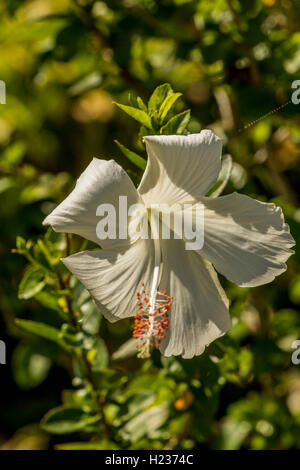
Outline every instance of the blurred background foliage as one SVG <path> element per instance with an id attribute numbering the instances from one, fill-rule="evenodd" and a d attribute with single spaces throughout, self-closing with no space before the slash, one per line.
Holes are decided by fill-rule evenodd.
<path id="1" fill-rule="evenodd" d="M 264 201 L 273 201 L 282 207 L 295 240 L 299 241 L 300 210 L 297 199 L 300 179 L 299 160 L 299 106 L 290 103 L 292 82 L 299 78 L 300 59 L 299 0 L 111 0 L 106 2 L 89 0 L 11 0 L 0 4 L 0 78 L 7 86 L 6 104 L 0 104 L 0 202 L 1 208 L 0 337 L 7 345 L 7 366 L 1 365 L 0 444 L 2 449 L 92 448 L 157 449 L 300 449 L 300 366 L 291 364 L 292 342 L 300 337 L 299 305 L 300 301 L 299 251 L 288 261 L 288 270 L 271 284 L 253 289 L 242 289 L 221 278 L 230 299 L 233 328 L 226 336 L 211 345 L 202 356 L 189 360 L 162 357 L 156 352 L 146 361 L 136 359 L 130 346 L 131 322 L 126 320 L 113 325 L 101 320 L 87 294 L 73 278 L 69 278 L 58 260 L 66 251 L 83 249 L 82 240 L 74 236 L 69 247 L 66 239 L 42 228 L 41 221 L 70 191 L 76 178 L 94 156 L 117 160 L 137 184 L 143 171 L 123 155 L 115 139 L 141 156 L 145 156 L 138 134 L 139 125 L 114 105 L 113 100 L 128 105 L 128 93 L 147 102 L 155 87 L 167 81 L 183 97 L 176 102 L 176 113 L 191 109 L 190 133 L 209 127 L 224 140 L 224 152 L 233 155 L 233 170 L 225 192 L 238 191 Z M 83 330 L 75 333 L 65 322 L 70 289 L 74 309 L 84 316 Z M 80 361 L 67 353 L 81 347 L 85 349 L 93 384 L 83 378 Z M 28 269 L 26 258 L 13 253 L 18 235 L 17 250 L 36 265 Z M 45 324 L 37 336 L 32 334 L 36 326 L 35 321 Z M 281 109 L 252 124 L 256 119 L 287 103 Z"/>

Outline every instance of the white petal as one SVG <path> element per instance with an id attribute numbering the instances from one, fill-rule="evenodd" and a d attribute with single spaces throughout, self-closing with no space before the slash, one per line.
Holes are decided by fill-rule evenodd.
<path id="1" fill-rule="evenodd" d="M 138 190 L 148 207 L 151 203 L 166 203 L 171 204 L 196 200 L 207 193 L 210 188 L 216 181 L 221 168 L 221 153 L 222 145 L 220 140 L 211 130 L 204 130 L 197 134 L 193 134 L 186 136 L 179 135 L 169 136 L 149 136 L 145 138 L 148 155 L 148 159 L 147 166 Z"/>
<path id="2" fill-rule="evenodd" d="M 201 198 L 205 206 L 204 219 L 204 245 L 200 254 L 212 262 L 216 270 L 238 285 L 246 287 L 251 287 L 267 283 L 286 270 L 285 262 L 292 252 L 289 248 L 294 245 L 294 241 L 289 232 L 289 226 L 285 224 L 281 209 L 273 204 L 263 203 L 241 194 L 233 193 L 233 194 L 214 199 L 208 198 Z"/>
<path id="3" fill-rule="evenodd" d="M 143 240 L 141 239 L 129 247 L 119 252 L 106 250 L 86 251 L 75 254 L 61 260 L 65 265 L 82 283 L 90 293 L 100 310 L 108 320 L 112 321 L 136 315 L 137 310 L 136 292 L 142 290 L 141 282 L 145 283 L 145 288 L 150 289 L 151 276 L 153 272 L 153 263 L 154 257 L 152 240 Z"/>
<path id="4" fill-rule="evenodd" d="M 176 355 L 181 355 L 185 358 L 190 358 L 203 352 L 206 346 L 223 334 L 231 327 L 231 323 L 228 310 L 228 301 L 224 292 L 219 283 L 217 275 L 210 263 L 204 260 L 194 252 L 185 250 L 184 242 L 180 240 L 163 240 L 162 244 L 163 268 L 160 287 L 174 298 L 169 315 L 169 327 L 166 337 L 162 342 L 160 349 L 163 355 L 167 356 Z"/>
<path id="5" fill-rule="evenodd" d="M 43 222 L 44 225 L 51 225 L 55 231 L 74 233 L 103 246 L 110 249 L 114 246 L 122 244 L 128 244 L 128 240 L 118 240 L 119 226 L 118 210 L 119 206 L 119 195 L 128 196 L 128 207 L 132 204 L 141 203 L 141 200 L 132 182 L 124 170 L 113 160 L 107 161 L 94 158 L 79 178 L 74 189 L 64 201 L 57 207 L 53 211 Z M 116 211 L 117 216 L 116 221 L 116 231 L 117 237 L 115 240 L 109 239 L 99 241 L 96 232 L 96 226 L 100 219 L 96 214 L 97 207 L 101 204 L 108 204 L 112 204 Z M 134 238 L 129 242 L 135 242 Z"/>

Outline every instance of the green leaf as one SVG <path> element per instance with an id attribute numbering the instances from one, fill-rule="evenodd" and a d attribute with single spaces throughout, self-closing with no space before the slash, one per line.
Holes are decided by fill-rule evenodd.
<path id="1" fill-rule="evenodd" d="M 187 110 L 173 117 L 160 129 L 160 133 L 164 135 L 181 134 L 189 123 L 191 115 L 190 114 L 190 110 Z"/>
<path id="2" fill-rule="evenodd" d="M 139 168 L 143 170 L 146 168 L 146 160 L 145 160 L 137 154 L 132 151 L 128 149 L 122 144 L 116 140 L 114 140 L 114 141 L 125 156 L 133 163 Z"/>
<path id="3" fill-rule="evenodd" d="M 126 425 L 121 429 L 120 433 L 122 438 L 128 439 L 132 442 L 136 442 L 146 435 L 151 438 L 151 434 L 157 430 L 164 424 L 167 419 L 168 415 L 168 406 L 166 402 L 158 406 L 154 406 L 140 413 L 132 419 L 126 423 Z"/>
<path id="4" fill-rule="evenodd" d="M 64 390 L 62 396 L 63 401 L 63 405 L 68 407 L 84 409 L 84 411 L 89 413 L 93 411 L 97 412 L 98 407 L 97 406 L 94 395 L 91 391 L 91 388 L 88 384 L 86 387 L 82 387 L 76 390 Z"/>
<path id="5" fill-rule="evenodd" d="M 98 389 L 105 389 L 109 390 L 113 389 L 115 390 L 123 384 L 127 380 L 125 375 L 124 374 L 124 370 L 121 374 L 120 372 L 113 369 L 103 368 L 102 368 L 100 373 L 94 372 L 94 378 L 96 385 Z"/>
<path id="6" fill-rule="evenodd" d="M 44 355 L 40 354 L 39 345 L 34 343 L 21 342 L 14 351 L 12 358 L 12 370 L 15 381 L 20 388 L 28 390 L 37 386 L 45 380 L 51 367 L 51 360 Z"/>
<path id="7" fill-rule="evenodd" d="M 63 324 L 59 333 L 61 339 L 67 344 L 71 347 L 82 347 L 84 342 L 84 334 L 82 331 L 78 331 L 73 327 L 65 323 L 66 324 Z"/>
<path id="8" fill-rule="evenodd" d="M 56 311 L 66 320 L 67 316 L 62 310 L 58 302 L 60 297 L 55 290 L 50 288 L 51 287 L 46 286 L 43 290 L 37 293 L 34 297 L 40 304 L 49 309 Z"/>
<path id="9" fill-rule="evenodd" d="M 28 299 L 32 297 L 42 290 L 46 282 L 45 277 L 45 273 L 41 269 L 31 266 L 25 271 L 25 273 L 23 277 L 19 286 L 18 295 L 19 299 Z"/>
<path id="10" fill-rule="evenodd" d="M 1 158 L 9 167 L 13 167 L 19 164 L 23 158 L 26 152 L 26 146 L 25 142 L 21 141 L 16 141 L 10 145 L 3 153 L 1 156 Z"/>
<path id="11" fill-rule="evenodd" d="M 98 372 L 102 370 L 103 368 L 107 367 L 109 359 L 108 352 L 106 346 L 104 342 L 101 338 L 98 338 L 93 348 L 88 352 L 87 357 L 92 366 L 93 373 L 94 372 Z"/>
<path id="12" fill-rule="evenodd" d="M 218 196 L 222 193 L 226 186 L 229 180 L 231 174 L 232 168 L 232 160 L 231 155 L 227 154 L 222 158 L 221 165 L 222 165 L 218 180 L 215 184 L 209 191 L 207 195 L 214 198 Z"/>
<path id="13" fill-rule="evenodd" d="M 53 327 L 40 322 L 37 322 L 29 320 L 15 319 L 15 324 L 25 331 L 31 333 L 43 338 L 54 342 L 58 344 L 66 350 L 70 351 L 70 349 L 61 338 L 61 331 Z"/>
<path id="14" fill-rule="evenodd" d="M 131 93 L 129 93 L 128 96 L 128 100 L 131 106 L 135 108 L 139 108 L 136 96 Z"/>
<path id="15" fill-rule="evenodd" d="M 85 413 L 82 409 L 73 407 L 68 407 L 63 406 L 50 410 L 44 417 L 41 422 L 41 427 L 46 431 L 50 433 L 57 434 L 67 434 L 84 430 L 91 424 L 95 423 L 100 420 L 98 415 L 89 415 Z"/>
<path id="16" fill-rule="evenodd" d="M 298 276 L 293 279 L 289 287 L 289 296 L 291 301 L 295 304 L 300 304 L 300 276 Z"/>
<path id="17" fill-rule="evenodd" d="M 137 351 L 136 346 L 136 340 L 133 338 L 131 338 L 123 344 L 113 353 L 112 358 L 114 360 L 121 360 L 136 355 Z"/>
<path id="18" fill-rule="evenodd" d="M 92 335 L 96 335 L 99 331 L 100 326 L 102 317 L 101 313 L 100 313 L 92 299 L 89 299 L 88 301 L 83 304 L 80 308 L 82 315 L 82 327 L 83 331 L 87 333 Z"/>
<path id="19" fill-rule="evenodd" d="M 225 418 L 222 424 L 222 432 L 220 446 L 220 450 L 238 450 L 249 433 L 251 429 L 250 423 L 243 421 L 239 422 L 229 416 Z"/>
<path id="20" fill-rule="evenodd" d="M 116 445 L 116 444 L 111 442 L 111 441 L 104 440 L 99 442 L 95 441 L 91 442 L 74 442 L 61 444 L 57 444 L 54 449 L 61 450 L 117 450 L 121 448 Z"/>
<path id="21" fill-rule="evenodd" d="M 147 107 L 143 101 L 141 97 L 140 99 L 139 95 L 137 98 L 137 101 L 139 109 L 140 109 L 146 112 L 147 114 L 148 109 L 147 111 Z"/>
<path id="22" fill-rule="evenodd" d="M 43 241 L 39 239 L 33 248 L 33 254 L 36 262 L 48 271 L 52 271 L 53 265 L 59 261 L 59 257 L 54 261 L 52 260 L 51 255 L 48 249 Z"/>
<path id="23" fill-rule="evenodd" d="M 172 89 L 171 85 L 167 83 L 166 83 L 157 87 L 152 94 L 149 100 L 148 105 L 148 109 L 150 113 L 159 111 L 160 107 L 167 96 L 171 94 L 173 90 Z"/>
<path id="24" fill-rule="evenodd" d="M 115 102 L 116 105 L 125 112 L 144 126 L 150 129 L 152 129 L 152 124 L 150 116 L 144 111 L 139 109 L 134 108 L 130 106 L 120 104 Z"/>
<path id="25" fill-rule="evenodd" d="M 101 73 L 97 72 L 93 72 L 89 74 L 80 79 L 69 88 L 69 94 L 72 96 L 78 96 L 82 94 L 86 91 L 94 88 L 100 84 L 102 80 L 102 76 Z"/>
<path id="26" fill-rule="evenodd" d="M 129 393 L 125 403 L 126 406 L 124 410 L 125 414 L 121 416 L 122 423 L 124 424 L 138 415 L 151 406 L 154 402 L 156 397 L 154 392 L 151 390 L 135 390 L 131 394 Z M 127 395 L 125 392 L 125 396 Z"/>
<path id="27" fill-rule="evenodd" d="M 151 131 L 146 128 L 147 127 L 141 126 L 139 133 L 139 139 L 144 145 L 143 138 L 143 137 L 151 135 L 156 135 L 157 133 L 158 132 L 152 129 Z"/>
<path id="28" fill-rule="evenodd" d="M 182 93 L 174 93 L 172 94 L 167 96 L 160 107 L 158 116 L 162 123 L 165 120 L 169 112 L 179 97 L 182 96 Z"/>
<path id="29" fill-rule="evenodd" d="M 73 277 L 71 278 L 72 298 L 73 296 L 72 302 L 72 306 L 74 310 L 80 310 L 82 305 L 86 302 L 91 298 L 89 293 L 80 282 L 77 278 Z"/>
<path id="30" fill-rule="evenodd" d="M 250 350 L 243 348 L 240 352 L 238 358 L 239 356 L 239 374 L 242 379 L 245 379 L 250 376 L 253 370 L 253 363 L 254 361 L 253 354 Z"/>
<path id="31" fill-rule="evenodd" d="M 25 239 L 20 236 L 17 236 L 16 241 L 16 245 L 17 249 L 21 251 L 26 250 L 26 243 Z"/>

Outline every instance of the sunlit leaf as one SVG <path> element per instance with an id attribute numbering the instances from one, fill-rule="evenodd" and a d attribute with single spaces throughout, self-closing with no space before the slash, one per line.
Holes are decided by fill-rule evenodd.
<path id="1" fill-rule="evenodd" d="M 147 111 L 147 107 L 143 101 L 141 97 L 138 96 L 137 99 L 137 101 L 139 108 L 140 109 L 146 113 L 147 113 L 148 109 Z"/>
<path id="2" fill-rule="evenodd" d="M 152 128 L 152 124 L 150 116 L 144 111 L 139 109 L 134 108 L 130 106 L 124 105 L 119 103 L 115 103 L 116 105 L 130 116 L 136 120 L 141 124 L 146 127 L 150 129 Z"/>
<path id="3" fill-rule="evenodd" d="M 78 408 L 61 406 L 57 408 L 50 410 L 44 417 L 41 422 L 41 427 L 46 431 L 55 434 L 67 434 L 75 432 L 87 430 L 88 426 L 99 421 L 99 416 L 95 415 L 89 415 L 85 413 L 82 409 Z"/>
<path id="4" fill-rule="evenodd" d="M 190 110 L 187 110 L 173 117 L 160 129 L 160 133 L 164 135 L 168 135 L 181 134 L 187 126 L 190 120 Z"/>
<path id="5" fill-rule="evenodd" d="M 166 420 L 168 416 L 168 406 L 164 403 L 158 406 L 154 406 L 140 413 L 135 417 L 126 423 L 126 425 L 122 428 L 120 432 L 121 436 L 125 439 L 130 439 L 130 441 L 135 442 L 142 438 L 142 437 L 146 435 L 150 437 L 152 433 L 162 426 Z"/>
<path id="6" fill-rule="evenodd" d="M 95 441 L 91 442 L 74 442 L 70 443 L 58 444 L 54 447 L 58 450 L 117 450 L 121 448 L 118 445 L 107 440 L 104 440 L 99 442 Z"/>
<path id="7" fill-rule="evenodd" d="M 25 331 L 36 335 L 43 338 L 54 342 L 58 344 L 65 349 L 70 350 L 67 344 L 62 340 L 60 330 L 53 327 L 40 322 L 37 322 L 29 320 L 15 319 L 15 324 Z"/>
<path id="8" fill-rule="evenodd" d="M 87 357 L 92 366 L 92 370 L 95 372 L 101 371 L 103 368 L 107 367 L 109 359 L 108 352 L 106 346 L 104 342 L 101 338 L 98 338 L 92 349 L 89 351 Z"/>
<path id="9" fill-rule="evenodd" d="M 44 272 L 38 268 L 31 266 L 25 271 L 25 273 L 23 277 L 19 286 L 18 295 L 20 299 L 28 299 L 32 297 L 42 290 L 45 285 L 46 281 Z"/>
<path id="10" fill-rule="evenodd" d="M 170 84 L 166 83 L 157 87 L 152 94 L 149 100 L 148 105 L 148 109 L 150 113 L 153 112 L 158 112 L 160 108 L 161 105 L 167 96 L 173 92 L 172 88 Z"/>
<path id="11" fill-rule="evenodd" d="M 158 116 L 162 123 L 165 119 L 179 97 L 182 96 L 182 93 L 174 93 L 167 96 L 161 105 L 159 111 Z"/>
<path id="12" fill-rule="evenodd" d="M 146 161 L 141 157 L 139 155 L 128 149 L 122 144 L 116 140 L 114 140 L 114 141 L 125 156 L 140 169 L 144 170 L 146 166 Z"/>

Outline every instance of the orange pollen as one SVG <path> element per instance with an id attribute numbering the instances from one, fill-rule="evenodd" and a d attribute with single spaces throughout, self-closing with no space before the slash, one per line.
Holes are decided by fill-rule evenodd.
<path id="1" fill-rule="evenodd" d="M 172 305 L 173 298 L 167 295 L 166 291 L 160 291 L 156 293 L 154 305 L 149 304 L 150 295 L 143 289 L 141 293 L 137 291 L 137 301 L 138 311 L 134 318 L 134 324 L 133 336 L 137 341 L 138 357 L 145 358 L 151 356 L 149 351 L 151 347 L 159 348 L 161 342 L 165 337 L 169 325 L 168 312 Z M 141 283 L 143 288 L 145 283 Z"/>

